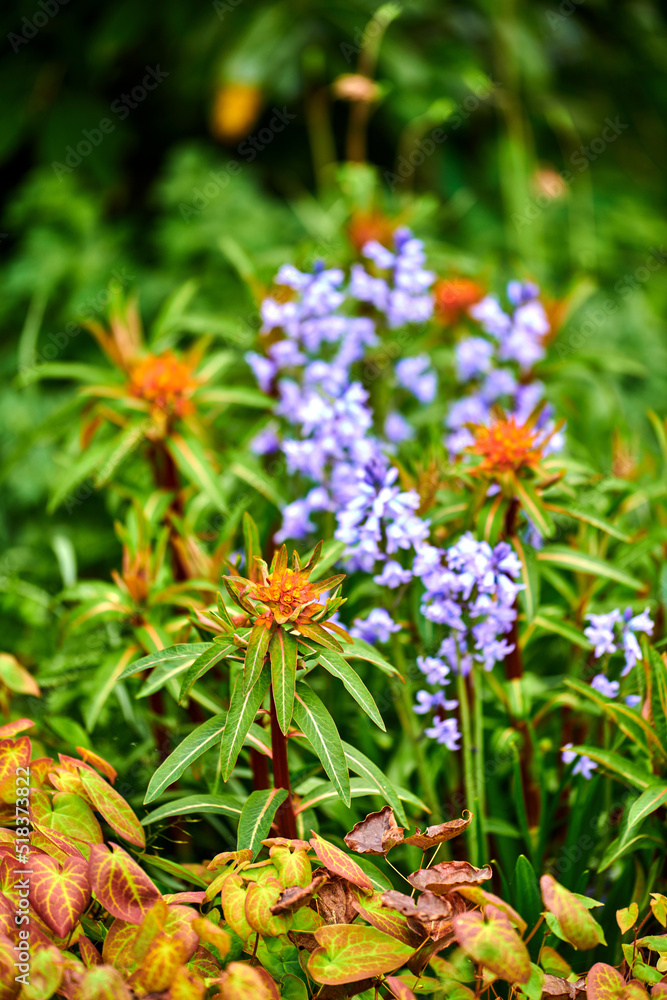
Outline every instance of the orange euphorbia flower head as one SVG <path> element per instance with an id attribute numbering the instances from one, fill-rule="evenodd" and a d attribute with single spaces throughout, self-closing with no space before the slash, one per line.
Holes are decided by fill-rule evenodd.
<path id="1" fill-rule="evenodd" d="M 543 457 L 544 448 L 550 435 L 546 437 L 529 423 L 519 424 L 514 416 L 503 416 L 494 421 L 490 426 L 478 425 L 471 429 L 476 441 L 468 449 L 470 453 L 481 456 L 482 461 L 473 471 L 478 474 L 499 476 L 505 473 L 516 472 L 523 468 L 536 466 Z"/>
<path id="2" fill-rule="evenodd" d="M 479 301 L 484 295 L 484 289 L 476 282 L 467 278 L 451 278 L 438 281 L 434 287 L 436 317 L 446 325 L 456 322 L 462 314 L 472 305 Z"/>
<path id="3" fill-rule="evenodd" d="M 192 370 L 187 364 L 181 361 L 169 350 L 160 355 L 149 354 L 134 364 L 131 369 L 129 386 L 131 394 L 150 402 L 152 410 L 160 410 L 167 414 L 173 414 L 178 417 L 183 417 L 193 412 L 194 406 L 189 397 L 197 385 L 197 381 L 192 377 Z"/>

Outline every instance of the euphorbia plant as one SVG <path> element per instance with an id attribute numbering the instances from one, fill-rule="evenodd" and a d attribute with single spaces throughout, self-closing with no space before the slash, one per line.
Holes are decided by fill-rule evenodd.
<path id="1" fill-rule="evenodd" d="M 370 644 L 351 636 L 331 618 L 344 602 L 339 589 L 344 576 L 339 574 L 320 581 L 317 575 L 329 560 L 321 558 L 323 547 L 321 542 L 303 565 L 295 552 L 290 566 L 285 545 L 275 553 L 270 566 L 261 557 L 258 530 L 249 515 L 244 516 L 246 578 L 232 566 L 222 581 L 237 610 L 227 606 L 219 593 L 216 610 L 197 611 L 196 624 L 217 633 L 212 642 L 173 645 L 129 665 L 122 677 L 154 666 L 174 677 L 181 673 L 180 701 L 189 697 L 194 685 L 216 664 L 226 660 L 230 669 L 230 708 L 193 731 L 152 776 L 145 802 L 153 801 L 197 758 L 217 742 L 220 748 L 220 774 L 224 782 L 230 778 L 244 744 L 250 746 L 255 796 L 246 806 L 251 814 L 257 809 L 263 821 L 275 816 L 280 835 L 294 838 L 297 834 L 296 814 L 301 806 L 293 801 L 288 756 L 289 740 L 307 740 L 340 798 L 349 806 L 352 794 L 380 794 L 405 819 L 398 793 L 376 765 L 358 749 L 342 741 L 331 714 L 306 679 L 318 665 L 340 680 L 368 717 L 383 731 L 385 727 L 373 697 L 349 661 L 355 658 L 367 660 L 389 675 L 397 675 L 395 670 Z M 351 787 L 349 769 L 363 777 L 362 787 Z M 274 787 L 270 787 L 266 758 L 272 759 Z M 239 848 L 249 846 L 239 834 Z M 270 739 L 262 724 L 268 719 Z M 322 604 L 319 596 L 331 592 Z"/>

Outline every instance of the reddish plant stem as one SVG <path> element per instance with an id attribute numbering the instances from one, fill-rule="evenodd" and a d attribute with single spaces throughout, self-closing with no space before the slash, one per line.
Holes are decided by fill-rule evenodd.
<path id="1" fill-rule="evenodd" d="M 278 835 L 290 839 L 297 839 L 296 819 L 293 808 L 287 754 L 287 739 L 281 730 L 278 722 L 273 693 L 271 688 L 271 730 L 274 784 L 275 788 L 285 788 L 288 792 L 288 797 L 276 812 L 276 824 L 278 828 Z"/>
<path id="2" fill-rule="evenodd" d="M 268 764 L 266 755 L 262 754 L 257 750 L 251 747 L 250 757 L 253 779 L 253 791 L 268 789 L 270 785 Z"/>

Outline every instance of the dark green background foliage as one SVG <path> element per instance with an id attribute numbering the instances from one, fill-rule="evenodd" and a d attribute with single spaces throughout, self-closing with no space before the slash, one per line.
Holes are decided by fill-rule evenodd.
<path id="1" fill-rule="evenodd" d="M 24 0 L 4 7 L 0 160 L 3 193 L 0 285 L 1 369 L 0 606 L 3 612 L 3 647 L 56 676 L 70 652 L 55 647 L 60 610 L 52 598 L 76 576 L 105 579 L 121 557 L 109 514 L 120 515 L 124 501 L 115 493 L 95 494 L 71 510 L 45 514 L 48 491 L 79 446 L 71 382 L 22 384 L 19 373 L 43 359 L 100 363 L 100 349 L 76 322 L 82 315 L 101 319 L 110 281 L 136 291 L 147 323 L 155 317 L 164 299 L 188 279 L 197 281 L 191 332 L 211 332 L 222 345 L 248 350 L 258 328 L 257 308 L 240 276 L 247 258 L 265 283 L 283 261 L 344 260 L 350 249 L 339 233 L 353 203 L 366 203 L 373 184 L 327 162 L 327 135 L 333 136 L 336 160 L 345 160 L 349 103 L 334 100 L 327 87 L 373 47 L 366 29 L 374 4 L 251 0 L 153 4 Z M 667 380 L 663 319 L 666 293 L 665 203 L 667 35 L 658 2 L 427 2 L 408 0 L 386 30 L 376 64 L 381 96 L 369 120 L 368 159 L 377 172 L 376 205 L 392 217 L 401 214 L 424 239 L 438 275 L 466 274 L 496 289 L 507 276 L 536 277 L 551 300 L 573 295 L 573 307 L 544 367 L 550 397 L 569 424 L 569 445 L 607 478 L 614 473 L 612 444 L 649 468 L 657 452 L 644 414 L 650 406 L 664 417 Z M 214 137 L 211 121 L 216 92 L 234 83 L 252 84 L 261 91 L 261 107 L 245 133 L 269 129 L 278 109 L 289 123 L 258 151 L 238 137 L 225 143 Z M 400 167 L 439 127 L 447 138 L 412 172 Z M 151 69 L 167 75 L 132 108 L 123 103 Z M 85 140 L 85 133 L 103 136 L 77 166 L 67 150 Z M 48 715 L 67 714 L 68 697 L 62 690 L 49 700 Z M 255 384 L 240 355 L 233 377 L 237 384 Z M 232 422 L 224 430 L 241 445 L 250 431 Z"/>

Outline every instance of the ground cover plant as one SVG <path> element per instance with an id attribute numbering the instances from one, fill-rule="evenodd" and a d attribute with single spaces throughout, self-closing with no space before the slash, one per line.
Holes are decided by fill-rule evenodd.
<path id="1" fill-rule="evenodd" d="M 112 118 L 107 155 L 66 151 L 76 96 L 66 90 L 41 143 L 56 167 L 35 167 L 8 207 L 9 257 L 0 312 L 13 326 L 3 353 L 2 527 L 0 681 L 0 1000 L 310 1000 L 446 998 L 648 1000 L 667 994 L 667 669 L 665 540 L 667 447 L 660 272 L 664 256 L 653 207 L 653 138 L 624 213 L 616 202 L 626 125 L 602 94 L 622 85 L 602 70 L 590 100 L 606 130 L 579 148 L 558 66 L 584 29 L 592 52 L 597 11 L 547 8 L 541 43 L 533 12 L 404 9 L 397 4 L 338 14 L 317 3 L 292 32 L 292 4 L 215 4 L 211 17 L 229 27 L 210 105 L 210 145 L 182 136 L 144 183 L 122 156 L 121 128 Z M 212 56 L 211 33 L 167 4 L 159 35 L 182 68 L 154 66 L 131 129 L 162 149 L 148 101 L 167 100 L 178 132 Z M 659 14 L 648 4 L 606 27 L 644 55 L 646 89 L 656 86 Z M 98 27 L 99 93 L 123 122 L 107 44 L 135 60 L 137 14 L 122 32 L 114 19 Z M 32 19 L 8 41 L 17 58 L 52 44 L 47 31 L 28 52 Z M 445 100 L 437 68 L 461 59 Z M 562 164 L 542 135 L 548 124 L 567 152 Z M 631 127 L 652 135 L 653 107 Z M 94 187 L 117 170 L 107 202 Z M 535 69 L 539 59 L 554 69 L 551 84 Z M 490 116 L 502 123 L 500 140 L 489 139 Z"/>

